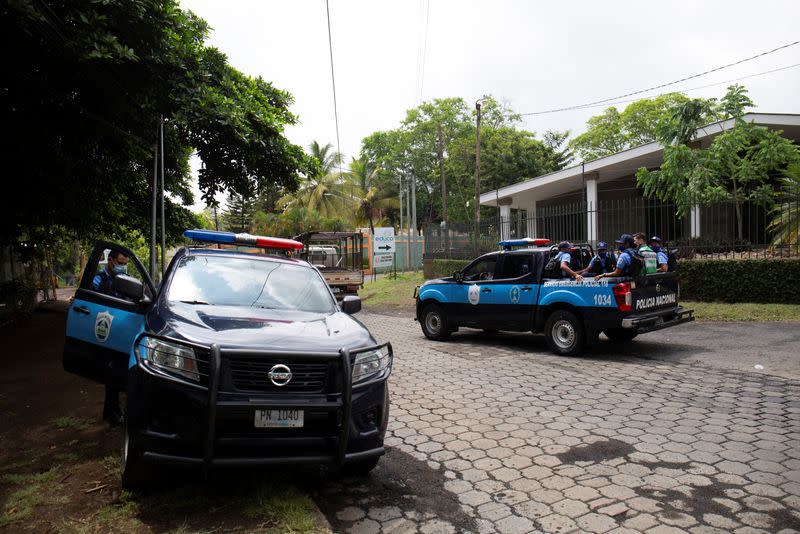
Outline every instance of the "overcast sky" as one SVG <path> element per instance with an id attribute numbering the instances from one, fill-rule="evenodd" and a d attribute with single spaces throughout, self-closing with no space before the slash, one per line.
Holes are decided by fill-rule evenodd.
<path id="1" fill-rule="evenodd" d="M 358 155 L 361 139 L 373 132 L 397 127 L 408 109 L 427 99 L 461 96 L 471 104 L 486 93 L 508 102 L 518 113 L 535 112 L 596 101 L 655 86 L 731 63 L 800 39 L 800 1 L 597 1 L 571 2 L 428 0 L 381 1 L 330 0 L 331 22 L 341 148 L 347 159 Z M 286 129 L 290 140 L 306 148 L 312 140 L 336 144 L 325 0 L 181 0 L 181 5 L 205 19 L 212 28 L 209 43 L 228 55 L 231 65 L 250 75 L 258 75 L 294 95 L 299 124 Z M 800 113 L 800 70 L 800 66 L 740 81 L 762 112 Z M 751 61 L 638 97 L 710 85 L 800 63 L 800 44 Z M 587 118 L 603 111 L 606 106 L 525 117 L 524 128 L 540 133 L 549 129 L 571 130 L 574 135 L 584 131 Z M 722 96 L 727 84 L 686 92 L 691 97 Z"/>

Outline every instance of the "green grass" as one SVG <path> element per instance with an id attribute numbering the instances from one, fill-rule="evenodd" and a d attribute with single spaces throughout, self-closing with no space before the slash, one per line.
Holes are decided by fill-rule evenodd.
<path id="1" fill-rule="evenodd" d="M 88 430 L 94 421 L 88 418 L 69 416 L 62 416 L 53 420 L 53 424 L 60 429 L 65 429 L 69 428 L 80 431 Z"/>
<path id="2" fill-rule="evenodd" d="M 425 282 L 423 275 L 419 273 L 398 273 L 396 279 L 388 275 L 373 282 L 366 282 L 360 295 L 366 309 L 371 307 L 384 308 L 392 308 L 414 310 L 413 292 L 415 287 Z"/>
<path id="3" fill-rule="evenodd" d="M 701 321 L 718 321 L 722 322 L 739 321 L 800 321 L 800 305 L 794 304 L 724 303 L 714 303 L 687 301 L 681 301 L 681 306 L 694 309 L 696 320 Z"/>
<path id="4" fill-rule="evenodd" d="M 61 485 L 55 479 L 56 474 L 61 472 L 58 465 L 46 472 L 31 474 L 5 474 L 2 478 L 2 482 L 18 486 L 10 494 L 3 506 L 0 518 L 0 528 L 28 520 L 33 515 L 36 508 L 40 506 L 66 504 L 69 500 L 66 496 L 60 495 Z"/>
<path id="5" fill-rule="evenodd" d="M 274 484 L 264 483 L 253 492 L 244 505 L 244 514 L 250 517 L 266 521 L 264 526 L 284 532 L 295 533 L 307 533 L 314 532 L 316 528 L 316 520 L 313 514 L 314 506 L 309 497 L 293 487 Z"/>

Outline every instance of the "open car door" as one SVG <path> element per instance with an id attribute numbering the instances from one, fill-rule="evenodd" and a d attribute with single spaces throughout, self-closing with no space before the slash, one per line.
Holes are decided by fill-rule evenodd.
<path id="1" fill-rule="evenodd" d="M 63 360 L 65 370 L 121 389 L 125 389 L 129 358 L 133 341 L 144 328 L 144 317 L 156 294 L 151 278 L 138 258 L 128 248 L 109 242 L 97 242 L 84 271 L 80 284 L 68 312 Z M 106 268 L 109 254 L 112 250 L 118 251 L 128 258 L 127 273 L 114 275 L 112 284 L 97 284 L 99 274 Z"/>

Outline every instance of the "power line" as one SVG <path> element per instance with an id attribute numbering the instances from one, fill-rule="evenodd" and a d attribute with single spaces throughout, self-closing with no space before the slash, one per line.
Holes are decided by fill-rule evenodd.
<path id="1" fill-rule="evenodd" d="M 326 0 L 327 28 L 328 28 L 329 46 L 331 74 L 333 93 L 335 123 L 337 146 L 337 153 L 341 155 L 341 150 L 339 130 L 338 111 L 336 91 L 335 76 L 333 54 L 331 29 L 329 3 L 329 0 Z M 341 178 L 342 174 L 341 157 L 338 158 L 339 173 Z"/>
<path id="2" fill-rule="evenodd" d="M 738 65 L 799 44 L 799 40 L 778 47 L 737 61 L 695 74 L 670 82 L 612 97 L 582 104 L 553 109 L 519 114 L 523 116 L 537 115 L 579 109 L 596 106 L 602 104 L 632 96 L 656 90 L 683 82 Z"/>
<path id="3" fill-rule="evenodd" d="M 800 67 L 800 62 L 794 64 L 756 73 L 741 77 L 730 79 L 701 86 L 683 89 L 678 89 L 679 92 L 689 92 L 727 84 L 730 83 L 778 72 L 793 68 Z M 632 99 L 621 100 L 594 105 L 589 105 L 578 108 L 572 111 L 609 106 L 634 102 L 638 99 L 634 98 Z M 538 114 L 555 113 L 562 110 L 549 110 Z M 653 95 L 653 97 L 660 96 L 660 95 Z"/>
<path id="4" fill-rule="evenodd" d="M 427 43 L 429 31 L 430 5 L 430 0 L 423 0 L 423 2 L 426 6 L 424 11 L 422 12 L 424 16 L 423 23 L 423 38 L 421 52 L 421 56 L 419 76 L 419 86 L 418 103 L 422 102 L 424 87 L 424 82 L 427 48 Z"/>

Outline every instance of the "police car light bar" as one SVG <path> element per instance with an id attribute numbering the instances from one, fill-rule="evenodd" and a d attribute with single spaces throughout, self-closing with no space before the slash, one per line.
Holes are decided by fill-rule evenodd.
<path id="1" fill-rule="evenodd" d="M 187 230 L 183 233 L 185 237 L 197 241 L 212 243 L 236 245 L 253 246 L 263 248 L 272 248 L 292 250 L 299 250 L 303 248 L 303 244 L 298 241 L 290 239 L 261 236 L 257 236 L 245 233 L 237 233 L 195 229 L 196 230 Z"/>
<path id="2" fill-rule="evenodd" d="M 513 247 L 526 246 L 544 246 L 549 245 L 551 241 L 545 238 L 519 238 L 521 239 L 505 240 L 500 242 L 497 244 L 505 249 L 509 249 Z"/>

